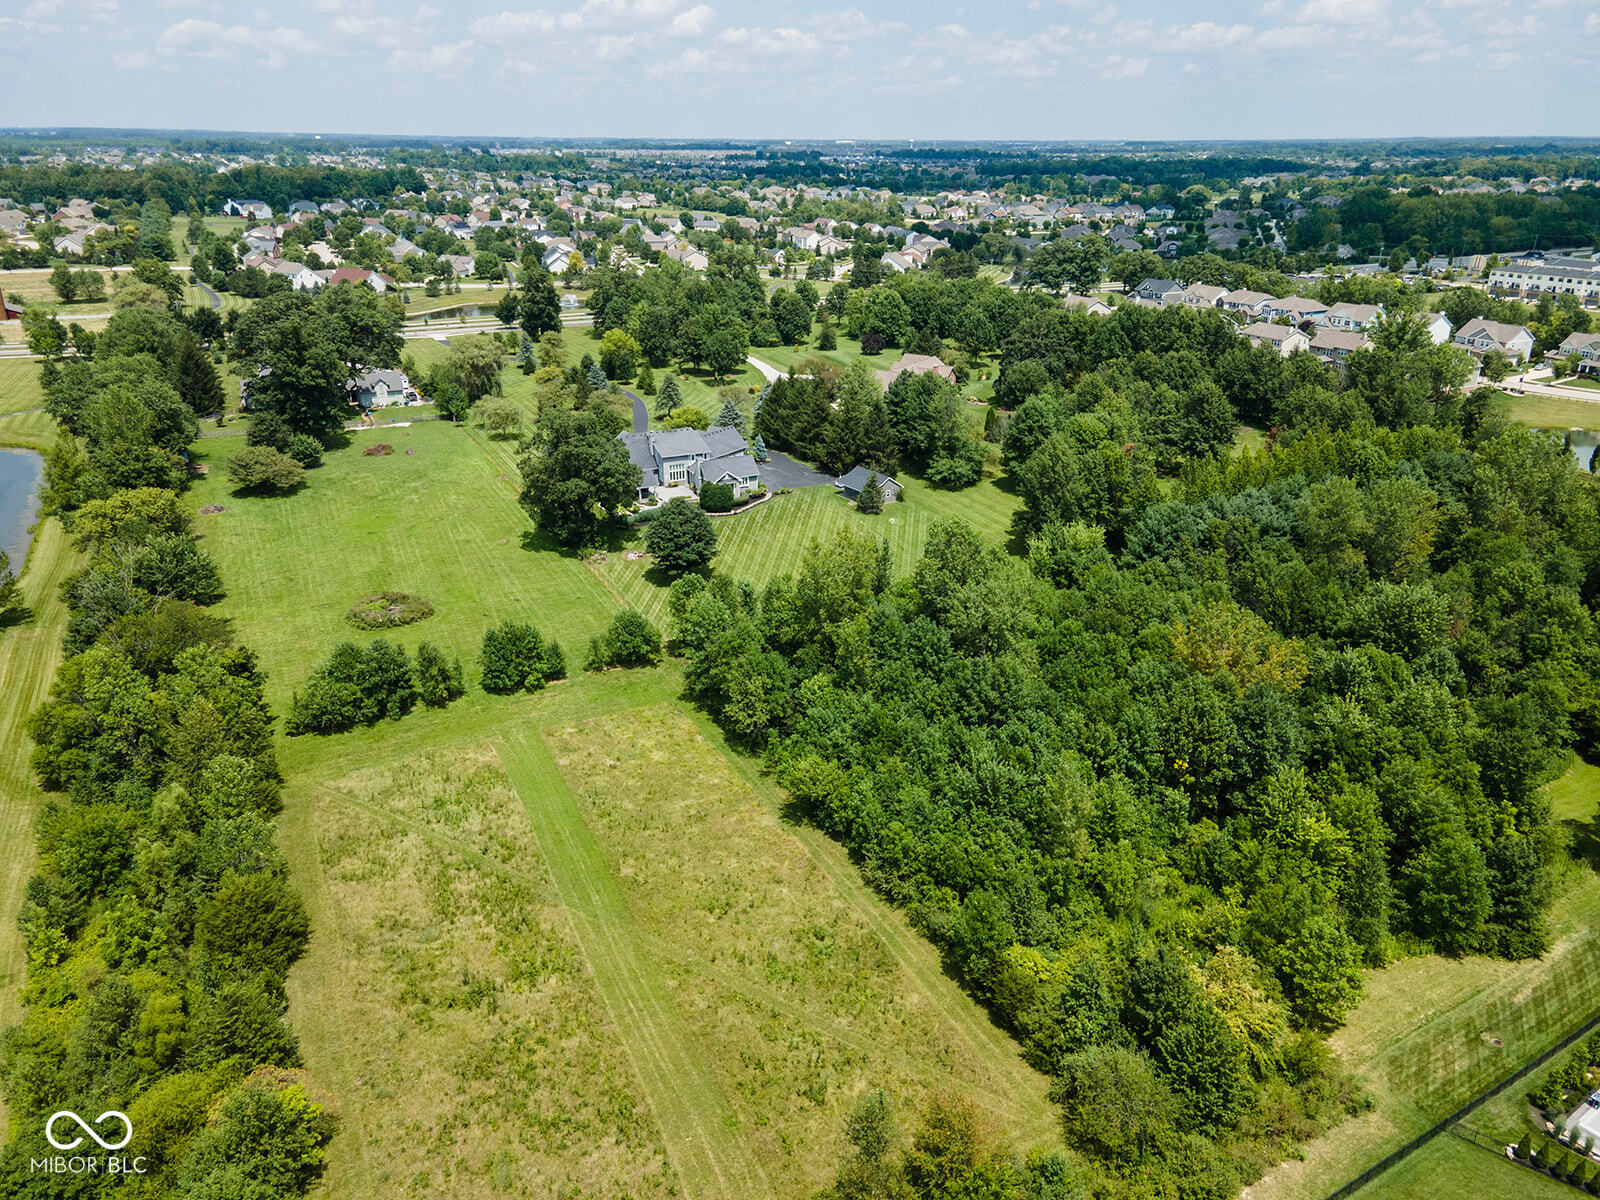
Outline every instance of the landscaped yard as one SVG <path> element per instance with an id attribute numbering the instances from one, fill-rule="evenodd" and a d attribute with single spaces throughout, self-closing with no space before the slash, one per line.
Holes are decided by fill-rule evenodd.
<path id="1" fill-rule="evenodd" d="M 1581 1193 L 1536 1171 L 1514 1165 L 1488 1148 L 1443 1133 L 1354 1195 L 1356 1200 L 1559 1200 L 1572 1200 Z"/>
<path id="2" fill-rule="evenodd" d="M 1511 419 L 1536 428 L 1564 430 L 1573 428 L 1600 429 L 1600 403 L 1589 403 L 1581 400 L 1523 394 L 1519 396 L 1505 394 Z"/>

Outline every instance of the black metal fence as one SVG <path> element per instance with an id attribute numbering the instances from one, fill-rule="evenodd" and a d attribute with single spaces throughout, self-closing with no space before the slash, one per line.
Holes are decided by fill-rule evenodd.
<path id="1" fill-rule="evenodd" d="M 1596 1014 L 1557 1043 L 1510 1075 L 1503 1078 L 1424 1132 L 1415 1137 L 1328 1195 L 1327 1200 L 1345 1200 L 1436 1136 L 1460 1122 L 1482 1104 L 1521 1080 L 1600 1026 L 1600 1014 Z M 1484 1136 L 1472 1130 L 1473 1136 L 1467 1138 L 1482 1145 Z"/>

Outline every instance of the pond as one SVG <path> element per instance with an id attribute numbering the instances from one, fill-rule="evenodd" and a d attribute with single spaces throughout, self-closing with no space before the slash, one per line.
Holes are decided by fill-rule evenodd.
<path id="1" fill-rule="evenodd" d="M 36 519 L 43 473 L 43 461 L 40 455 L 31 451 L 0 448 L 0 549 L 8 555 L 12 571 L 20 573 L 31 539 L 29 528 Z"/>
<path id="2" fill-rule="evenodd" d="M 1580 467 L 1586 470 L 1592 469 L 1594 456 L 1600 443 L 1600 431 L 1574 429 L 1572 430 L 1546 430 L 1564 439 Z"/>

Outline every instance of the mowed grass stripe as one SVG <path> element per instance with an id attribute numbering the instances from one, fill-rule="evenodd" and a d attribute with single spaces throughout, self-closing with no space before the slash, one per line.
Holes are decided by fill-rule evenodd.
<path id="1" fill-rule="evenodd" d="M 39 525 L 21 577 L 22 598 L 35 614 L 30 622 L 0 631 L 0 769 L 0 921 L 0 1025 L 9 1025 L 20 1018 L 19 992 L 25 978 L 25 947 L 16 922 L 24 888 L 35 863 L 33 817 L 44 795 L 37 789 L 29 763 L 32 744 L 23 727 L 27 716 L 47 695 L 61 657 L 61 642 L 68 614 L 59 594 L 62 582 L 81 565 L 81 557 L 71 548 L 59 520 L 47 519 Z M 0 1121 L 4 1121 L 5 1105 L 0 1100 Z"/>
<path id="2" fill-rule="evenodd" d="M 738 1133 L 730 1106 L 705 1065 L 705 1052 L 688 1029 L 634 925 L 619 886 L 546 747 L 533 734 L 500 740 L 495 750 L 522 800 L 562 902 L 572 916 L 575 933 L 660 1127 L 668 1154 L 690 1200 L 751 1200 L 772 1194 L 770 1185 Z"/>

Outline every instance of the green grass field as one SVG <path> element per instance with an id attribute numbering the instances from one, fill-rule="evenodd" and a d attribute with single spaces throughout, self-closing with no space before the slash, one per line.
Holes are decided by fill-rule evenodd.
<path id="1" fill-rule="evenodd" d="M 1436 1138 L 1354 1195 L 1359 1200 L 1440 1200 L 1443 1196 L 1465 1200 L 1569 1200 L 1583 1194 L 1534 1170 L 1512 1164 L 1489 1149 L 1447 1134 Z"/>
<path id="2" fill-rule="evenodd" d="M 56 308 L 62 320 L 69 320 L 74 312 L 101 312 L 109 310 L 108 299 L 62 302 L 49 281 L 50 270 L 24 271 L 9 272 L 0 277 L 0 290 L 8 297 L 21 300 L 29 304 L 46 304 Z M 109 293 L 112 275 L 108 270 L 73 264 L 73 271 L 91 270 L 100 275 Z"/>
<path id="3" fill-rule="evenodd" d="M 1600 403 L 1590 403 L 1582 400 L 1530 395 L 1513 396 L 1502 392 L 1506 397 L 1510 418 L 1535 428 L 1558 429 L 1600 429 Z"/>
<path id="4" fill-rule="evenodd" d="M 943 491 L 907 477 L 902 502 L 886 506 L 882 514 L 870 516 L 858 513 L 853 505 L 831 487 L 807 488 L 772 498 L 748 511 L 713 519 L 720 550 L 713 567 L 718 573 L 759 584 L 796 570 L 801 553 L 815 540 L 829 541 L 839 529 L 852 527 L 889 542 L 894 571 L 907 574 L 920 556 L 931 524 L 943 518 L 963 519 L 994 545 L 1006 545 L 1011 517 L 1021 502 L 990 480 L 959 492 Z M 606 583 L 634 607 L 665 629 L 668 582 L 652 571 L 649 559 L 628 560 L 627 553 L 643 550 L 642 529 L 597 566 Z"/>
<path id="5" fill-rule="evenodd" d="M 37 360 L 22 358 L 0 359 L 0 415 L 7 415 L 41 407 L 43 403 L 43 391 L 39 381 L 40 364 Z"/>

